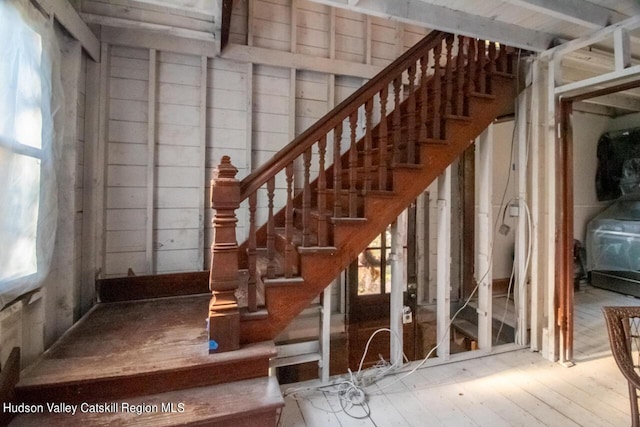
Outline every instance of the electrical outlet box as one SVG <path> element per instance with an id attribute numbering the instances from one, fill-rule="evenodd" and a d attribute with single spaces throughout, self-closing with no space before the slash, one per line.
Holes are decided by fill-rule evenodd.
<path id="1" fill-rule="evenodd" d="M 519 215 L 519 206 L 516 204 L 511 204 L 509 207 L 509 216 L 512 217 L 518 217 Z"/>
<path id="2" fill-rule="evenodd" d="M 412 323 L 413 319 L 412 318 L 412 313 L 410 307 L 406 306 L 404 306 L 403 309 L 403 324 L 405 324 Z"/>

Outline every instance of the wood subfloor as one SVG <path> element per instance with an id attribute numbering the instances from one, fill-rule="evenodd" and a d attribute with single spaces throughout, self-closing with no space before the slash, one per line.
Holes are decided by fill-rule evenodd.
<path id="1" fill-rule="evenodd" d="M 368 414 L 359 406 L 350 407 L 351 416 L 343 411 L 337 396 L 329 391 L 307 391 L 287 396 L 278 425 L 283 427 L 300 426 L 517 426 L 626 426 L 631 425 L 627 384 L 612 358 L 601 307 L 607 305 L 640 305 L 640 300 L 584 285 L 582 290 L 576 293 L 575 320 L 575 366 L 569 368 L 548 361 L 530 350 L 518 350 L 490 356 L 420 369 L 413 374 L 398 380 L 399 375 L 388 377 L 368 388 Z M 311 388 L 322 385 L 318 380 L 281 386 L 283 392 L 292 387 Z"/>

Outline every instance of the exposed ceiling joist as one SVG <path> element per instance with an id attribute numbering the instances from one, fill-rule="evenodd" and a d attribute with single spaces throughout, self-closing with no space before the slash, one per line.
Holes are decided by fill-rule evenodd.
<path id="1" fill-rule="evenodd" d="M 392 1 L 380 0 L 358 0 L 355 5 L 353 0 L 311 0 L 314 2 L 338 8 L 348 9 L 357 12 L 385 18 L 391 18 L 404 22 L 434 29 L 468 36 L 500 42 L 511 46 L 539 52 L 549 48 L 554 37 L 553 35 L 521 27 L 516 25 L 474 15 L 468 13 L 426 3 L 419 0 Z"/>
<path id="2" fill-rule="evenodd" d="M 624 110 L 631 111 L 640 112 L 640 98 L 626 96 L 620 93 L 614 94 L 605 95 L 593 98 L 585 99 L 584 102 L 586 102 Z"/>
<path id="3" fill-rule="evenodd" d="M 590 28 L 602 28 L 608 25 L 610 21 L 610 10 L 587 1 L 583 0 L 505 0 L 509 3 L 562 20 L 567 21 Z"/>

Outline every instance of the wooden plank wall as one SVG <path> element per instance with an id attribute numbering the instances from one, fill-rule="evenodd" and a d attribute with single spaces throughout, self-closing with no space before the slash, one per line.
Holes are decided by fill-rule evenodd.
<path id="1" fill-rule="evenodd" d="M 338 75 L 296 68 L 293 63 L 276 66 L 253 62 L 245 63 L 223 58 L 205 58 L 166 51 L 136 48 L 134 39 L 130 46 L 112 46 L 110 51 L 108 144 L 106 204 L 106 255 L 104 277 L 140 274 L 200 270 L 209 266 L 209 249 L 213 236 L 209 203 L 209 180 L 222 155 L 230 155 L 240 179 L 272 157 L 280 149 L 364 83 L 363 77 Z M 234 2 L 230 39 L 233 43 L 299 54 L 380 66 L 390 62 L 425 34 L 425 30 L 300 0 L 244 0 Z M 246 239 L 246 210 L 240 209 L 238 241 Z M 266 219 L 266 194 L 260 194 L 257 214 L 259 223 Z M 285 188 L 284 179 L 279 179 L 275 186 Z M 300 187 L 299 171 L 295 186 Z"/>
<path id="2" fill-rule="evenodd" d="M 106 277 L 127 275 L 129 268 L 138 273 L 147 272 L 146 257 L 146 170 L 148 162 L 147 153 L 148 100 L 149 50 L 114 46 L 110 52 L 108 146 L 106 193 L 106 256 L 104 270 Z"/>

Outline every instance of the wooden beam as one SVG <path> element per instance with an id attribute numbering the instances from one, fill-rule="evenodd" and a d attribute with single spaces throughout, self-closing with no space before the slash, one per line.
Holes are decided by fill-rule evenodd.
<path id="1" fill-rule="evenodd" d="M 590 28 L 600 28 L 604 27 L 609 23 L 610 17 L 610 10 L 590 2 L 582 0 L 506 0 L 508 3 L 558 19 Z"/>
<path id="2" fill-rule="evenodd" d="M 99 95 L 99 111 L 98 144 L 96 148 L 95 165 L 95 182 L 93 187 L 95 191 L 94 199 L 95 203 L 95 234 L 93 237 L 95 240 L 96 268 L 95 279 L 105 276 L 106 260 L 106 193 L 105 189 L 107 180 L 107 167 L 109 132 L 109 107 L 110 71 L 110 47 L 105 41 L 101 45 L 101 53 Z"/>
<path id="3" fill-rule="evenodd" d="M 215 41 L 215 36 L 211 33 L 203 31 L 199 31 L 160 24 L 142 22 L 134 20 L 105 16 L 97 15 L 86 13 L 81 13 L 82 18 L 88 23 L 110 27 L 147 31 L 154 33 L 161 33 L 166 36 L 168 35 L 180 37 L 188 39 L 208 41 L 212 42 Z"/>
<path id="4" fill-rule="evenodd" d="M 590 34 L 584 36 L 570 41 L 544 51 L 539 54 L 541 58 L 557 57 L 597 43 L 607 38 L 612 36 L 614 32 L 621 28 L 632 31 L 640 27 L 640 15 L 636 15 Z"/>
<path id="5" fill-rule="evenodd" d="M 276 51 L 269 49 L 252 46 L 247 46 L 230 43 L 225 50 L 220 56 L 225 59 L 235 60 L 234 61 L 289 68 L 294 68 L 302 70 L 309 70 L 323 73 L 359 77 L 369 79 L 379 73 L 384 67 L 378 66 L 354 63 L 349 61 L 339 60 L 283 51 Z"/>
<path id="6" fill-rule="evenodd" d="M 404 274 L 406 266 L 403 257 L 403 243 L 406 239 L 407 225 L 407 211 L 405 210 L 391 226 L 391 243 L 390 248 L 391 274 L 390 309 L 390 328 L 391 332 L 390 341 L 390 360 L 392 365 L 397 366 L 402 366 L 403 362 L 403 296 L 406 285 Z"/>
<path id="7" fill-rule="evenodd" d="M 478 191 L 476 227 L 476 279 L 478 286 L 477 294 L 478 298 L 478 347 L 484 352 L 490 352 L 492 348 L 492 261 L 492 238 L 493 234 L 492 225 L 492 193 L 493 147 L 494 143 L 493 136 L 493 126 L 489 126 L 476 140 L 476 187 Z"/>
<path id="8" fill-rule="evenodd" d="M 530 119 L 530 150 L 529 154 L 530 160 L 530 196 L 531 216 L 532 240 L 530 260 L 531 302 L 531 314 L 530 347 L 532 351 L 540 351 L 542 346 L 542 335 L 544 316 L 544 289 L 541 283 L 541 275 L 539 258 L 541 253 L 539 241 L 540 231 L 539 227 L 541 208 L 541 192 L 540 150 L 540 134 L 543 129 L 540 120 L 540 101 L 543 89 L 541 78 L 541 62 L 537 60 L 531 64 L 530 74 L 531 78 L 531 93 L 532 97 Z"/>
<path id="9" fill-rule="evenodd" d="M 519 96 L 517 102 L 516 126 L 517 138 L 517 195 L 519 214 L 517 219 L 515 243 L 515 257 L 514 262 L 516 266 L 514 279 L 515 285 L 514 299 L 517 317 L 515 343 L 523 346 L 529 343 L 528 331 L 529 327 L 528 317 L 528 291 L 527 284 L 528 272 L 527 268 L 528 242 L 531 237 L 527 232 L 528 219 L 527 208 L 527 151 L 528 147 L 527 132 L 527 103 L 528 91 L 523 91 Z"/>
<path id="10" fill-rule="evenodd" d="M 450 358 L 450 325 L 451 265 L 451 165 L 438 177 L 437 183 L 438 187 L 438 199 L 437 203 L 438 215 L 437 222 L 438 226 L 437 235 L 437 256 L 436 260 L 437 264 L 437 298 L 437 342 L 439 345 L 437 352 L 438 359 L 447 360 Z"/>
<path id="11" fill-rule="evenodd" d="M 614 46 L 615 68 L 616 71 L 620 71 L 631 66 L 630 38 L 629 34 L 627 30 L 623 28 L 617 28 L 614 32 Z"/>
<path id="12" fill-rule="evenodd" d="M 625 96 L 624 93 L 614 93 L 606 95 L 585 99 L 584 101 L 588 103 L 621 109 L 629 111 L 633 111 L 637 112 L 640 111 L 640 98 L 633 96 Z"/>
<path id="13" fill-rule="evenodd" d="M 162 5 L 157 5 L 149 3 L 132 0 L 86 0 L 82 2 L 82 12 L 86 13 L 149 23 L 167 25 L 172 27 L 189 29 L 199 31 L 204 31 L 213 34 L 218 23 L 215 19 L 214 15 L 209 15 L 170 6 L 166 3 Z"/>
<path id="14" fill-rule="evenodd" d="M 199 169 L 200 167 L 199 176 L 200 181 L 199 188 L 199 221 L 198 266 L 203 269 L 207 268 L 205 259 L 209 255 L 206 247 L 205 238 L 205 221 L 207 208 L 205 195 L 208 187 L 206 181 L 206 160 L 207 140 L 206 136 L 207 128 L 207 102 L 208 58 L 201 55 L 200 95 L 199 140 L 200 156 Z"/>
<path id="15" fill-rule="evenodd" d="M 222 8 L 220 42 L 221 40 L 221 50 L 225 48 L 229 40 L 230 26 L 233 7 L 233 0 L 222 0 Z"/>
<path id="16" fill-rule="evenodd" d="M 97 195 L 100 190 L 97 186 L 103 181 L 98 178 L 100 163 L 105 161 L 100 152 L 99 130 L 100 118 L 100 71 L 101 65 L 93 61 L 87 61 L 86 78 L 86 88 L 85 99 L 90 102 L 85 102 L 86 107 L 85 114 L 84 172 L 83 177 L 83 213 L 82 236 L 86 237 L 82 239 L 82 283 L 80 312 L 85 313 L 93 304 L 95 293 L 95 278 L 98 265 L 96 246 L 98 204 Z M 103 61 L 107 62 L 103 56 Z"/>
<path id="17" fill-rule="evenodd" d="M 447 7 L 434 5 L 418 0 L 392 1 L 380 0 L 361 0 L 355 5 L 351 5 L 348 0 L 311 0 L 314 2 L 334 7 L 346 9 L 365 14 L 389 19 L 389 18 L 420 26 L 477 38 L 486 39 L 503 43 L 511 46 L 539 52 L 548 49 L 554 39 L 554 35 L 538 31 L 460 11 L 456 11 Z"/>
<path id="18" fill-rule="evenodd" d="M 640 86 L 640 64 L 620 71 L 615 71 L 587 79 L 562 85 L 555 87 L 555 95 L 567 100 L 571 99 L 573 100 L 585 98 L 584 96 L 597 91 L 601 92 L 610 90 L 610 92 L 624 90 L 634 87 Z"/>
<path id="19" fill-rule="evenodd" d="M 215 57 L 220 51 L 220 41 L 210 40 L 195 39 L 181 35 L 167 34 L 161 32 L 127 28 L 122 28 L 111 26 L 103 26 L 101 40 L 111 45 L 115 45 L 151 49 L 155 49 L 159 51 L 166 51 L 199 56 Z"/>
<path id="20" fill-rule="evenodd" d="M 68 0 L 34 0 L 45 12 L 52 16 L 77 40 L 78 40 L 89 55 L 95 62 L 100 62 L 101 58 L 100 53 L 100 42 L 75 10 L 71 5 Z"/>
<path id="21" fill-rule="evenodd" d="M 148 78 L 148 112 L 147 135 L 147 167 L 146 182 L 147 188 L 146 211 L 146 252 L 147 274 L 155 274 L 154 242 L 155 226 L 155 200 L 154 200 L 156 181 L 155 167 L 156 149 L 156 101 L 157 79 L 157 52 L 154 48 L 149 51 Z"/>

